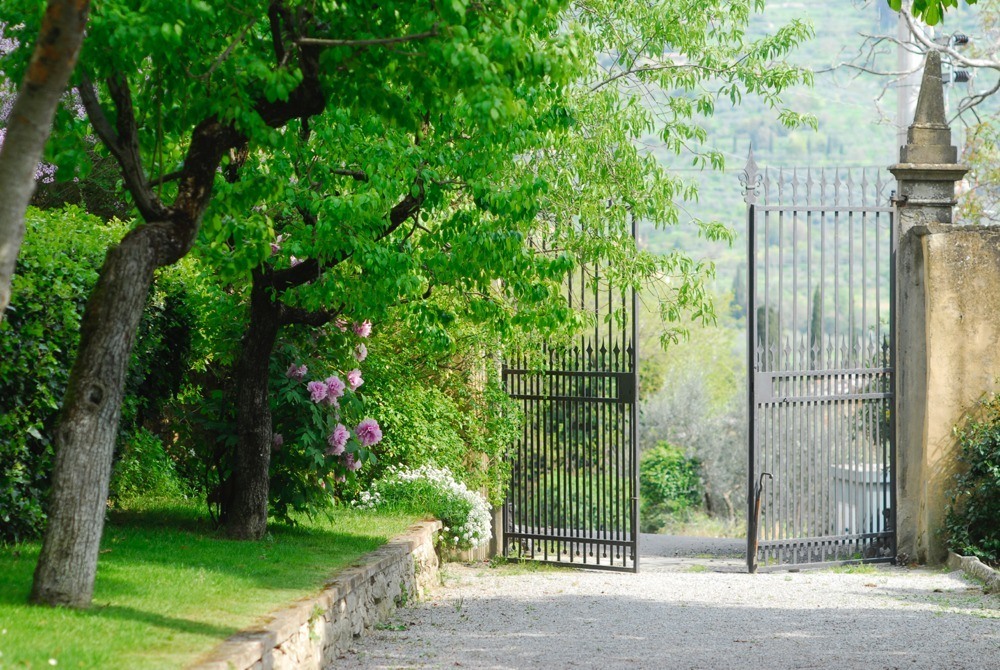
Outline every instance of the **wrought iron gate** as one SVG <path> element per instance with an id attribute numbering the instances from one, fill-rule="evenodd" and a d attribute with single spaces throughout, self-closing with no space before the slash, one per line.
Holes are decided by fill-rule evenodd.
<path id="1" fill-rule="evenodd" d="M 748 568 L 752 573 L 759 566 L 860 561 L 889 561 L 895 557 L 895 496 L 893 416 L 894 211 L 890 201 L 891 177 L 876 169 L 759 170 L 751 153 L 743 175 L 748 223 L 748 329 L 749 389 Z"/>
<path id="2" fill-rule="evenodd" d="M 509 395 L 520 403 L 525 415 L 523 433 L 513 449 L 511 482 L 504 510 L 504 555 L 583 567 L 627 571 L 638 571 L 638 495 L 636 301 L 635 292 L 616 289 L 591 268 L 583 267 L 566 283 L 566 295 L 571 306 L 591 316 L 594 325 L 571 346 L 543 347 L 540 357 L 524 357 L 505 362 L 502 375 Z"/>

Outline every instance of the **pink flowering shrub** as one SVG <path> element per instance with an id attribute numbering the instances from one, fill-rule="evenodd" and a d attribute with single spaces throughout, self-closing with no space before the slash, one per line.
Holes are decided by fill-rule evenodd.
<path id="1" fill-rule="evenodd" d="M 325 337 L 306 341 L 298 347 L 288 344 L 279 347 L 271 374 L 273 441 L 271 471 L 271 511 L 277 518 L 290 519 L 290 511 L 319 508 L 344 495 L 345 490 L 357 491 L 356 477 L 377 460 L 371 449 L 382 440 L 382 431 L 378 421 L 366 415 L 364 401 L 360 389 L 364 383 L 363 372 L 358 364 L 368 356 L 367 346 L 357 340 L 370 335 L 372 326 L 368 321 L 348 326 L 348 320 L 333 321 L 325 331 Z"/>

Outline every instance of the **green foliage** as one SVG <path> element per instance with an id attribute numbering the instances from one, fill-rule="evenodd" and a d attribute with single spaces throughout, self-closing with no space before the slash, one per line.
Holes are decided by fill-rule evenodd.
<path id="1" fill-rule="evenodd" d="M 379 477 L 390 464 L 411 468 L 428 465 L 447 469 L 473 490 L 483 491 L 493 505 L 499 505 L 504 497 L 509 474 L 509 463 L 506 452 L 520 430 L 520 411 L 502 387 L 495 361 L 489 353 L 490 341 L 475 341 L 483 334 L 466 324 L 458 338 L 467 354 L 437 353 L 425 342 L 391 326 L 371 340 L 366 385 L 372 416 L 377 417 L 384 431 L 384 440 L 374 448 L 380 462 L 366 476 Z"/>
<path id="2" fill-rule="evenodd" d="M 958 554 L 977 556 L 995 565 L 1000 563 L 1000 396 L 993 396 L 983 401 L 976 415 L 957 431 L 960 447 L 959 470 L 955 476 L 946 518 L 946 525 L 949 547 Z"/>
<path id="3" fill-rule="evenodd" d="M 701 466 L 697 460 L 686 456 L 682 449 L 666 442 L 660 442 L 655 446 L 643 452 L 640 461 L 640 525 L 643 532 L 656 532 L 664 525 L 666 517 L 686 514 L 700 507 L 703 502 L 704 492 L 701 480 Z"/>
<path id="4" fill-rule="evenodd" d="M 0 542 L 24 540 L 39 533 L 44 523 L 43 505 L 52 463 L 52 431 L 79 336 L 79 324 L 87 293 L 94 284 L 106 247 L 124 233 L 121 224 L 107 224 L 75 207 L 61 211 L 41 212 L 29 209 L 26 221 L 27 232 L 12 287 L 13 299 L 4 321 L 0 322 L 0 521 Z"/>
<path id="5" fill-rule="evenodd" d="M 26 221 L 26 234 L 12 288 L 13 299 L 5 319 L 0 324 L 0 521 L 0 541 L 15 541 L 31 537 L 40 531 L 44 521 L 42 506 L 52 463 L 52 430 L 78 340 L 79 324 L 86 296 L 95 281 L 105 248 L 125 232 L 120 224 L 105 224 L 75 207 L 60 211 L 41 212 L 29 209 Z"/>
<path id="6" fill-rule="evenodd" d="M 957 8 L 959 5 L 959 0 L 912 0 L 911 10 L 913 15 L 923 21 L 928 25 L 933 26 L 940 22 L 943 18 L 947 8 L 952 7 Z M 904 0 L 887 0 L 890 7 L 896 11 L 900 11 Z M 976 4 L 978 0 L 965 0 L 967 5 L 972 5 Z"/>
<path id="7" fill-rule="evenodd" d="M 178 474 L 175 463 L 167 453 L 160 438 L 148 430 L 140 427 L 124 441 L 113 469 L 110 487 L 110 496 L 117 506 L 127 505 L 138 499 L 151 500 L 176 500 L 186 497 L 188 487 Z"/>
<path id="8" fill-rule="evenodd" d="M 52 434 L 79 337 L 80 322 L 87 297 L 94 284 L 108 246 L 118 241 L 128 228 L 119 221 L 105 222 L 72 206 L 59 210 L 28 210 L 27 231 L 13 283 L 13 301 L 0 327 L 0 521 L 0 542 L 19 541 L 38 534 L 44 523 L 43 506 L 52 465 Z M 162 286 L 151 294 L 129 371 L 119 444 L 125 446 L 142 423 L 156 424 L 161 403 L 176 387 L 178 370 L 184 368 L 186 319 L 181 286 L 172 278 L 163 278 Z"/>

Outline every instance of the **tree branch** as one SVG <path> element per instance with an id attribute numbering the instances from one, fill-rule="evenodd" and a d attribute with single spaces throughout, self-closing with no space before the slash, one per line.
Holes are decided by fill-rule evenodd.
<path id="1" fill-rule="evenodd" d="M 363 170 L 354 170 L 343 168 L 339 168 L 331 170 L 332 173 L 338 175 L 349 176 L 358 181 L 365 182 L 369 180 L 368 176 Z"/>
<path id="2" fill-rule="evenodd" d="M 431 30 L 410 35 L 387 38 L 376 38 L 357 40 L 313 38 L 303 37 L 297 39 L 296 43 L 303 46 L 336 47 L 342 46 L 359 48 L 400 43 L 420 40 L 438 36 L 440 32 L 436 23 Z"/>
<path id="3" fill-rule="evenodd" d="M 282 325 L 302 324 L 316 327 L 324 325 L 337 317 L 341 312 L 341 310 L 326 310 L 310 311 L 300 308 L 282 304 L 281 307 L 279 318 Z"/>
<path id="4" fill-rule="evenodd" d="M 303 285 L 315 280 L 324 272 L 348 260 L 354 254 L 345 253 L 321 263 L 315 258 L 307 259 L 292 267 L 271 272 L 265 279 L 266 284 L 278 294 L 294 287 Z M 425 196 L 422 181 L 417 180 L 418 195 L 408 194 L 391 209 L 387 217 L 388 225 L 374 238 L 375 242 L 381 241 L 390 235 L 406 221 L 417 213 L 424 202 Z M 316 218 L 307 210 L 299 209 L 307 225 L 316 226 Z"/>
<path id="5" fill-rule="evenodd" d="M 143 169 L 139 146 L 138 131 L 130 89 L 126 78 L 121 72 L 115 72 L 107 80 L 108 90 L 117 111 L 116 125 L 113 130 L 98 101 L 92 82 L 85 75 L 78 90 L 91 123 L 98 135 L 120 165 L 124 180 L 138 210 L 146 221 L 164 220 L 167 216 L 168 209 L 156 195 Z"/>
<path id="6" fill-rule="evenodd" d="M 208 79 L 221 64 L 228 59 L 234 49 L 243 39 L 247 33 L 257 21 L 257 17 L 254 17 L 246 24 L 220 55 L 213 62 L 206 72 L 200 75 L 190 75 L 200 80 Z"/>

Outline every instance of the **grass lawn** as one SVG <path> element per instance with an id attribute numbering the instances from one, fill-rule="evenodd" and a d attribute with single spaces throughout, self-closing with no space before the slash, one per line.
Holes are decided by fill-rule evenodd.
<path id="1" fill-rule="evenodd" d="M 200 510 L 181 506 L 161 506 L 143 510 L 112 512 L 105 528 L 92 608 L 85 611 L 28 606 L 26 602 L 40 546 L 39 542 L 0 548 L 0 668 L 176 668 L 188 665 L 225 638 L 285 604 L 318 591 L 337 569 L 349 564 L 410 526 L 416 517 L 339 510 L 330 518 L 304 519 L 299 527 L 273 526 L 269 537 L 260 542 L 238 542 L 218 538 Z"/>

